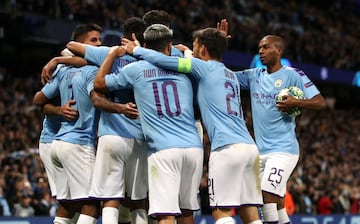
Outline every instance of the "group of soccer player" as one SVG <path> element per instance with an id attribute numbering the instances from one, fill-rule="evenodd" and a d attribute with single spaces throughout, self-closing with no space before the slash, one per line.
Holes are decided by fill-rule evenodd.
<path id="1" fill-rule="evenodd" d="M 259 53 L 261 61 L 267 67 L 233 72 L 222 63 L 222 57 L 228 46 L 227 21 L 223 20 L 214 28 L 207 28 L 195 31 L 192 49 L 183 45 L 172 46 L 173 33 L 170 27 L 170 17 L 165 11 L 151 10 L 141 18 L 129 18 L 124 24 L 124 36 L 121 41 L 121 46 L 105 47 L 100 45 L 101 28 L 94 25 L 85 25 L 75 30 L 73 40 L 67 44 L 66 56 L 53 58 L 43 69 L 43 80 L 48 80 L 41 91 L 34 96 L 34 103 L 42 107 L 46 115 L 40 142 L 40 155 L 46 167 L 52 193 L 59 202 L 59 209 L 53 223 L 96 223 L 101 211 L 103 224 L 120 222 L 147 223 L 155 220 L 160 223 L 194 223 L 194 211 L 200 210 L 197 196 L 203 169 L 203 152 L 202 137 L 195 121 L 200 118 L 210 138 L 211 147 L 208 182 L 210 207 L 216 224 L 236 223 L 231 216 L 234 208 L 244 224 L 273 223 L 290 223 L 283 204 L 287 181 L 296 165 L 299 157 L 299 147 L 295 133 L 295 117 L 281 113 L 295 107 L 311 109 L 322 109 L 327 105 L 318 90 L 302 71 L 279 64 L 284 48 L 284 41 L 280 36 L 266 35 L 259 43 Z M 255 142 L 247 128 L 242 111 L 240 89 L 250 89 L 250 94 L 255 137 Z M 307 99 L 300 100 L 290 96 L 277 104 L 274 97 L 283 87 L 296 86 L 303 90 Z M 118 214 L 121 206 L 127 206 L 131 212 L 130 220 L 122 220 L 125 214 Z M 201 114 L 195 113 L 197 106 Z"/>

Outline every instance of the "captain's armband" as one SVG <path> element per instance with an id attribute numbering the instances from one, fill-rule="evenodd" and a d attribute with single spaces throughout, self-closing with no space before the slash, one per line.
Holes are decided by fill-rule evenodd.
<path id="1" fill-rule="evenodd" d="M 179 58 L 178 63 L 178 72 L 185 73 L 190 73 L 192 65 L 191 58 Z"/>

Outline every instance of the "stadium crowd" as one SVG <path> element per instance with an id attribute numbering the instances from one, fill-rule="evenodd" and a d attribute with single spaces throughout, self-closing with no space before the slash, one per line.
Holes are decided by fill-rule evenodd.
<path id="1" fill-rule="evenodd" d="M 221 18 L 228 18 L 230 25 L 230 33 L 232 37 L 230 44 L 230 49 L 238 50 L 248 53 L 254 53 L 257 49 L 257 42 L 264 34 L 271 33 L 283 36 L 288 42 L 288 50 L 285 54 L 290 60 L 307 63 L 319 64 L 342 69 L 359 70 L 360 54 L 358 50 L 360 46 L 360 25 L 359 14 L 360 2 L 348 0 L 314 1 L 309 0 L 299 1 L 286 1 L 272 0 L 248 1 L 244 0 L 234 1 L 229 0 L 221 1 L 158 0 L 148 1 L 139 0 L 131 1 L 89 0 L 43 1 L 36 1 L 19 0 L 15 1 L 5 1 L 4 8 L 18 12 L 29 12 L 48 16 L 54 18 L 78 21 L 83 23 L 94 22 L 105 28 L 120 29 L 123 22 L 126 18 L 133 16 L 141 16 L 147 11 L 153 9 L 162 9 L 170 13 L 173 18 L 173 27 L 177 41 L 190 44 L 192 32 L 197 29 L 215 25 Z"/>
<path id="2" fill-rule="evenodd" d="M 277 33 L 289 40 L 286 56 L 292 60 L 328 65 L 336 68 L 358 70 L 360 65 L 356 62 L 360 60 L 359 45 L 359 12 L 352 9 L 356 1 L 331 1 L 332 5 L 324 1 L 313 2 L 309 1 L 291 1 L 279 8 L 281 1 L 185 1 L 164 1 L 160 0 L 148 1 L 102 1 L 98 0 L 34 1 L 5 1 L 19 12 L 37 13 L 55 18 L 64 18 L 81 22 L 96 22 L 108 28 L 119 29 L 125 19 L 131 16 L 140 16 L 150 9 L 159 8 L 166 10 L 174 17 L 172 26 L 178 42 L 190 43 L 192 31 L 202 27 L 213 26 L 221 18 L 226 18 L 230 21 L 231 49 L 252 53 L 256 52 L 257 42 L 264 33 Z M 339 108 L 316 112 L 304 111 L 298 119 L 297 131 L 301 147 L 301 159 L 287 187 L 294 200 L 296 214 L 360 214 L 360 160 L 357 150 L 360 140 L 360 118 L 356 108 L 344 110 Z M 31 77 L 19 78 L 5 67 L 0 67 L 0 215 L 30 216 L 35 215 L 55 215 L 56 202 L 50 197 L 46 174 L 38 153 L 38 142 L 42 121 L 41 111 L 32 105 L 32 98 L 36 90 L 40 89 L 39 77 L 35 74 Z M 210 214 L 207 201 L 207 171 L 205 163 L 203 180 L 201 187 L 202 214 Z M 209 142 L 205 139 L 204 146 L 208 159 Z M 252 124 L 249 110 L 247 116 L 247 124 Z M 341 17 L 345 20 L 336 20 Z"/>

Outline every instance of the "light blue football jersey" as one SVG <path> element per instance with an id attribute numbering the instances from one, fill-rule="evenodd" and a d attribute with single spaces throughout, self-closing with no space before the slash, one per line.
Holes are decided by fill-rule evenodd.
<path id="1" fill-rule="evenodd" d="M 68 100 L 75 100 L 76 102 L 73 106 L 79 113 L 78 118 L 74 121 L 63 121 L 59 130 L 54 139 L 76 144 L 92 146 L 94 147 L 95 143 L 95 134 L 97 127 L 97 119 L 96 110 L 93 105 L 90 96 L 90 94 L 93 89 L 93 81 L 98 69 L 94 66 L 84 66 L 80 68 L 77 68 L 69 66 L 62 66 L 56 72 L 52 81 L 44 86 L 43 93 L 49 98 L 53 98 L 60 93 L 61 101 L 61 105 L 65 105 Z"/>
<path id="2" fill-rule="evenodd" d="M 310 99 L 319 93 L 319 91 L 313 83 L 308 78 L 303 71 L 287 66 L 283 66 L 279 71 L 269 74 L 265 68 L 258 68 L 241 71 L 236 73 L 240 83 L 241 88 L 250 89 L 251 104 L 255 139 L 259 149 L 260 154 L 265 154 L 273 152 L 283 152 L 293 154 L 299 154 L 299 145 L 296 136 L 295 129 L 296 125 L 295 118 L 292 116 L 283 114 L 276 108 L 276 100 L 275 98 L 281 89 L 291 86 L 298 86 L 304 93 L 306 98 Z"/>
<path id="3" fill-rule="evenodd" d="M 191 147 L 198 148 L 202 148 L 202 144 L 197 132 L 195 124 L 193 106 L 193 92 L 190 80 L 183 74 L 166 71 L 155 66 L 144 60 L 126 65 L 119 73 L 113 73 L 106 76 L 105 79 L 108 90 L 112 91 L 124 88 L 134 88 L 135 99 L 140 115 L 141 126 L 150 151 L 155 151 L 173 148 L 186 148 Z"/>
<path id="4" fill-rule="evenodd" d="M 211 142 L 211 149 L 214 150 L 226 145 L 238 143 L 255 144 L 246 126 L 243 115 L 241 104 L 239 83 L 234 72 L 225 67 L 223 63 L 216 61 L 204 61 L 197 58 L 185 59 L 180 59 L 176 57 L 169 57 L 154 51 L 142 48 L 136 48 L 134 52 L 134 56 L 139 56 L 148 61 L 164 68 L 177 71 L 182 64 L 187 64 L 189 73 L 198 80 L 198 89 L 197 98 L 203 120 Z M 182 60 L 188 60 L 187 62 Z"/>
<path id="5" fill-rule="evenodd" d="M 170 55 L 173 56 L 178 57 L 182 57 L 180 58 L 184 57 L 184 55 L 180 50 L 173 46 L 172 45 Z"/>
<path id="6" fill-rule="evenodd" d="M 119 136 L 127 138 L 134 138 L 140 140 L 144 140 L 144 138 L 140 124 L 140 119 L 128 119 L 125 115 L 121 114 L 107 112 L 102 110 L 100 113 L 100 117 L 98 131 L 98 136 L 108 135 L 112 135 Z M 91 46 L 87 46 L 85 53 L 85 59 L 90 62 L 100 67 L 107 55 L 110 48 L 105 46 L 97 47 Z M 106 97 L 113 102 L 118 103 L 122 103 L 135 102 L 134 98 L 133 89 L 123 89 L 121 90 L 113 91 L 106 94 Z M 124 56 L 116 58 L 112 66 L 111 72 L 116 73 L 124 66 L 138 60 L 130 55 L 124 55 Z"/>

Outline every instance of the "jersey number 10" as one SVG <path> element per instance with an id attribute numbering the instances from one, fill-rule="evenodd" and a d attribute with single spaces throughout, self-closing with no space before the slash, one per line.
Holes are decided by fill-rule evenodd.
<path id="1" fill-rule="evenodd" d="M 181 114 L 180 101 L 179 102 L 178 90 L 175 82 L 171 81 L 164 81 L 163 83 L 158 86 L 158 83 L 154 82 L 152 84 L 155 100 L 156 107 L 159 118 L 163 118 L 164 114 L 162 107 L 159 91 L 163 92 L 162 93 L 163 99 L 163 103 L 165 107 L 165 112 L 169 117 L 173 117 L 178 116 Z M 175 105 L 176 110 L 172 112 L 170 106 L 170 102 L 169 98 L 173 96 L 173 102 Z M 169 92 L 171 92 L 174 94 L 169 94 Z"/>

